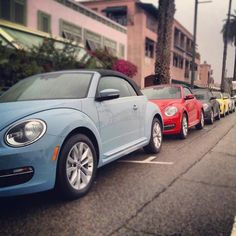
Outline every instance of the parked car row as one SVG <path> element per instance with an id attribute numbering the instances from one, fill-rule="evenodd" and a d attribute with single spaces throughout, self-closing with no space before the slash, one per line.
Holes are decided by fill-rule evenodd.
<path id="1" fill-rule="evenodd" d="M 165 85 L 148 88 L 141 91 L 134 82 L 124 75 L 117 72 L 106 70 L 75 70 L 73 71 L 63 71 L 36 75 L 20 81 L 0 96 L 0 112 L 1 116 L 0 131 L 0 197 L 25 194 L 43 191 L 55 188 L 58 194 L 70 199 L 80 197 L 88 192 L 95 177 L 97 168 L 109 163 L 142 147 L 148 153 L 158 154 L 162 148 L 163 135 L 176 134 L 183 139 L 187 137 L 189 128 L 194 126 L 198 129 L 204 128 L 204 119 L 212 124 L 215 118 L 220 120 L 220 114 L 224 115 L 228 111 L 234 111 L 236 107 L 227 101 L 226 95 L 222 95 L 222 101 L 217 100 L 210 91 L 195 90 L 196 97 L 188 87 L 177 85 Z"/>

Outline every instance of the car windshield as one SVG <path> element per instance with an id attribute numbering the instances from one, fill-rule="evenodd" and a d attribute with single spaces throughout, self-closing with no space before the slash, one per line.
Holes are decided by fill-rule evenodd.
<path id="1" fill-rule="evenodd" d="M 207 92 L 205 91 L 193 91 L 195 96 L 198 100 L 207 100 L 208 99 Z"/>
<path id="2" fill-rule="evenodd" d="M 142 90 L 143 94 L 147 96 L 148 99 L 158 99 L 156 100 L 163 99 L 180 99 L 181 97 L 181 92 L 179 87 L 155 87 L 153 88 L 149 88 Z"/>
<path id="3" fill-rule="evenodd" d="M 220 92 L 213 92 L 213 95 L 216 96 L 217 99 L 221 99 L 222 97 Z"/>
<path id="4" fill-rule="evenodd" d="M 16 84 L 3 94 L 0 98 L 0 102 L 6 102 L 25 101 L 36 100 L 59 99 L 68 99 L 83 98 L 87 96 L 89 85 L 93 74 L 83 73 L 51 73 L 47 74 L 38 75 L 25 79 L 21 81 Z"/>

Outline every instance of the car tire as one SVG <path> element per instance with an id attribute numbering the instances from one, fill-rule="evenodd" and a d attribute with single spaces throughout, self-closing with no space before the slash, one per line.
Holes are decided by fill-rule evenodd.
<path id="1" fill-rule="evenodd" d="M 220 120 L 221 118 L 220 109 L 219 107 L 218 113 L 216 117 L 216 120 Z"/>
<path id="2" fill-rule="evenodd" d="M 179 134 L 180 139 L 186 139 L 186 138 L 188 134 L 188 121 L 187 116 L 184 112 L 182 116 L 181 126 L 181 130 Z"/>
<path id="3" fill-rule="evenodd" d="M 82 134 L 76 134 L 67 139 L 65 143 L 62 147 L 59 157 L 57 169 L 56 188 L 61 196 L 66 199 L 71 200 L 84 196 L 89 190 L 93 182 L 94 178 L 96 174 L 97 166 L 97 155 L 93 144 L 90 139 L 86 136 Z"/>
<path id="4" fill-rule="evenodd" d="M 151 137 L 148 145 L 143 148 L 146 153 L 151 154 L 149 153 L 155 154 L 159 153 L 161 149 L 163 137 L 162 131 L 162 127 L 160 122 L 159 119 L 155 118 L 154 118 L 152 122 L 151 133 Z"/>
<path id="5" fill-rule="evenodd" d="M 224 110 L 222 115 L 223 119 L 226 115 L 225 108 L 224 106 Z"/>
<path id="6" fill-rule="evenodd" d="M 208 121 L 209 124 L 213 124 L 214 122 L 214 112 L 215 111 L 211 110 L 210 115 L 210 119 Z"/>
<path id="7" fill-rule="evenodd" d="M 196 129 L 201 130 L 199 129 L 203 129 L 204 125 L 204 115 L 203 111 L 201 111 L 200 116 L 200 120 L 198 124 L 196 125 Z"/>
<path id="8" fill-rule="evenodd" d="M 229 115 L 230 114 L 230 110 L 229 107 L 226 113 L 226 115 Z"/>

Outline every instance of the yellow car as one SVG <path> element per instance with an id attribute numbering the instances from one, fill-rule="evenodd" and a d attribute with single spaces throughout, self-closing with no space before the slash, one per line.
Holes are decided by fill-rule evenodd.
<path id="1" fill-rule="evenodd" d="M 220 107 L 220 113 L 222 117 L 225 117 L 226 113 L 228 116 L 230 109 L 230 101 L 229 97 L 226 93 L 222 94 L 221 92 L 213 92 L 214 96 L 216 96 L 218 103 L 219 101 Z"/>

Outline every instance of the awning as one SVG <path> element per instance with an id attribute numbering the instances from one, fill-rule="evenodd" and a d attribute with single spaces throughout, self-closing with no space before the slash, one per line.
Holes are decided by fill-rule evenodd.
<path id="1" fill-rule="evenodd" d="M 108 13 L 112 13 L 119 12 L 120 13 L 121 12 L 126 13 L 127 11 L 127 6 L 117 6 L 113 7 L 108 7 L 102 10 L 104 12 Z"/>
<path id="2" fill-rule="evenodd" d="M 13 48 L 19 49 L 21 48 L 27 50 L 31 49 L 34 46 L 38 46 L 43 43 L 43 41 L 47 38 L 51 38 L 53 37 L 51 35 L 41 32 L 37 32 L 29 29 L 25 27 L 19 26 L 15 24 L 7 23 L 6 24 L 1 22 L 0 25 L 0 41 L 1 41 L 3 45 L 5 45 L 9 46 Z M 103 64 L 96 57 L 92 57 L 83 47 L 76 44 L 74 46 L 76 50 L 76 53 L 78 60 L 82 60 L 85 62 L 93 60 L 97 67 L 102 67 Z M 62 38 L 52 38 L 55 39 L 56 41 L 55 46 L 57 49 L 61 49 L 66 45 L 64 44 L 72 43 Z M 13 27 L 10 26 L 13 25 Z"/>
<path id="3" fill-rule="evenodd" d="M 153 4 L 147 3 L 137 2 L 136 5 L 152 15 L 156 18 L 158 17 L 158 10 Z"/>

